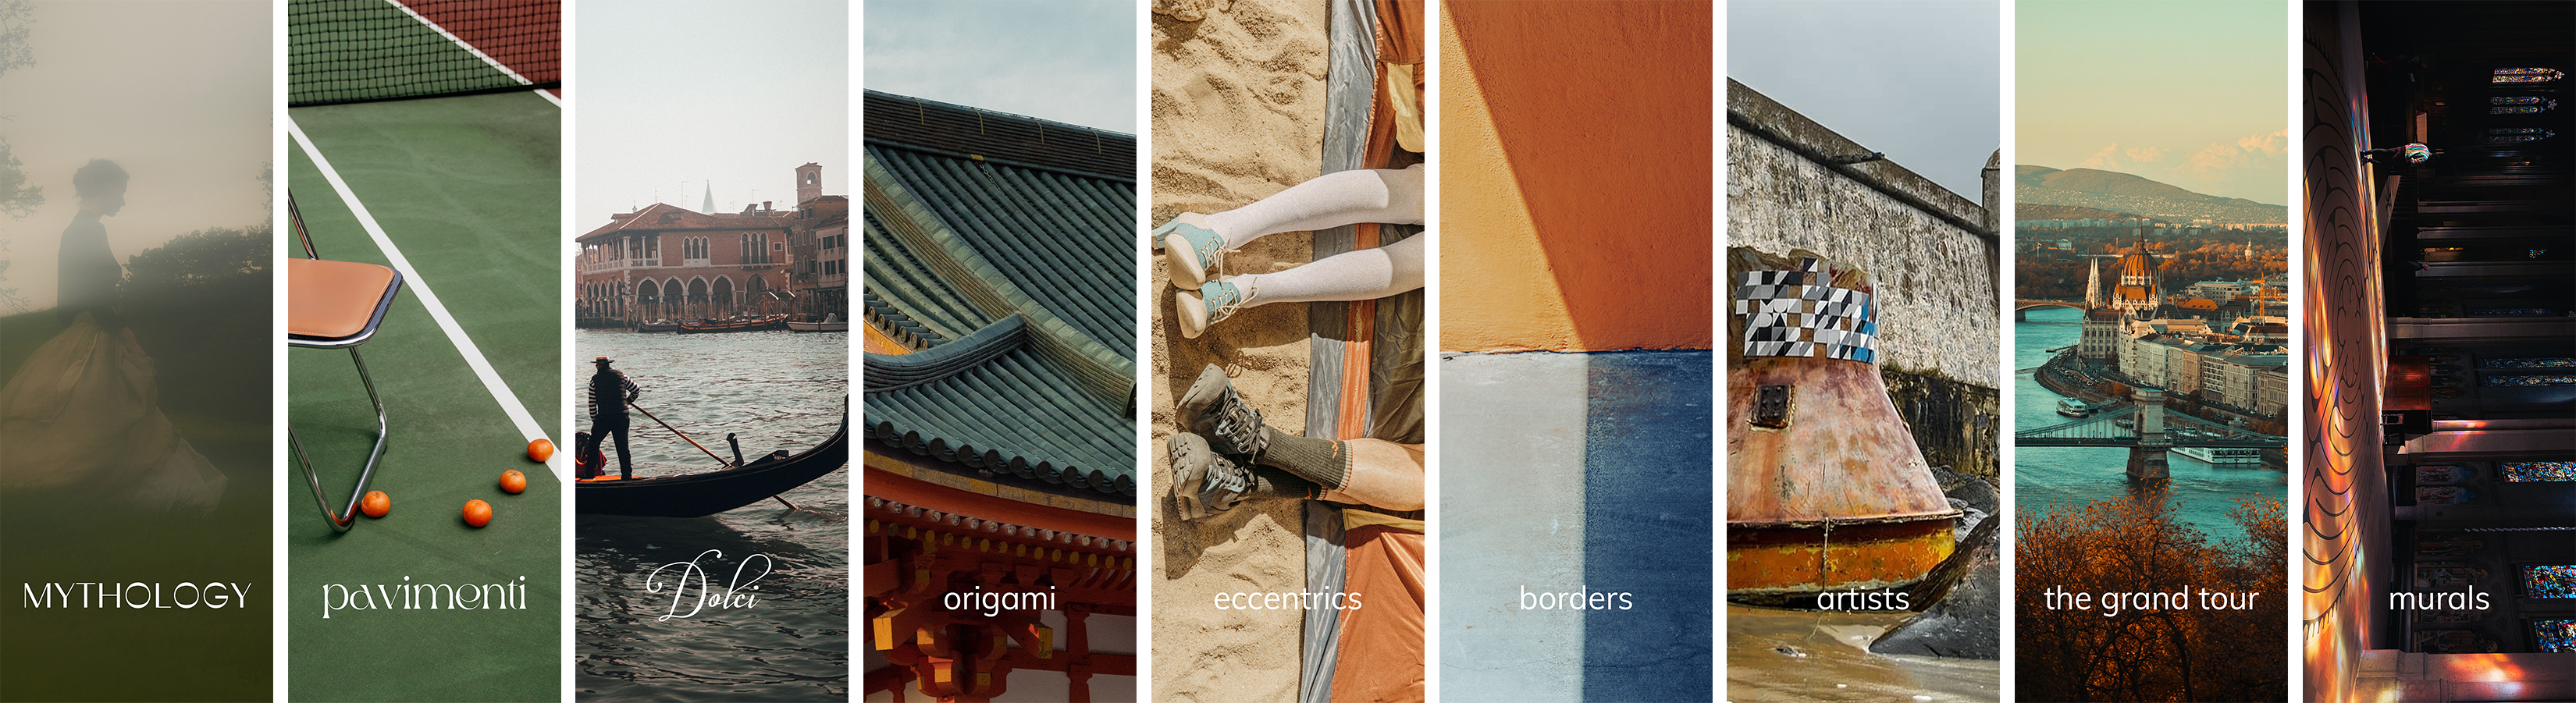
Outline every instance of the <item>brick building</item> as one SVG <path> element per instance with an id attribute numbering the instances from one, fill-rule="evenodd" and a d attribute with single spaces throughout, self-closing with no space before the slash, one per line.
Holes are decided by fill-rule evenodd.
<path id="1" fill-rule="evenodd" d="M 735 213 L 702 213 L 659 202 L 634 212 L 611 215 L 611 222 L 578 237 L 577 313 L 584 327 L 627 327 L 640 322 L 795 313 L 846 312 L 845 276 L 828 279 L 819 274 L 799 282 L 791 241 L 812 240 L 816 271 L 846 259 L 847 197 L 821 195 L 821 166 L 809 163 L 797 169 L 799 208 L 782 210 L 767 201 Z"/>

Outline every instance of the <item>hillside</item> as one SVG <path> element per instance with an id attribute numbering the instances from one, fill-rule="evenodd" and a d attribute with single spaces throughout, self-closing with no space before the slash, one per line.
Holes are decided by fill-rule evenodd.
<path id="1" fill-rule="evenodd" d="M 2207 217 L 2218 223 L 2278 223 L 2287 221 L 2287 208 L 2244 199 L 2207 195 L 2130 174 L 2082 168 L 2062 170 L 2043 166 L 2021 165 L 2016 167 L 2016 201 L 2023 204 L 2063 206 L 2134 213 L 2150 217 L 2185 218 Z"/>
<path id="2" fill-rule="evenodd" d="M 2015 218 L 2019 220 L 2065 220 L 2098 218 L 2109 219 L 2141 218 L 2141 214 L 2077 206 L 2038 204 L 2018 201 L 2015 206 Z"/>

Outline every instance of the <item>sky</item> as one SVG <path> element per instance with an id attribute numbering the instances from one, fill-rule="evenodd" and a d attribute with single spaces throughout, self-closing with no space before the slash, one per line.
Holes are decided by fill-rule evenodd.
<path id="1" fill-rule="evenodd" d="M 848 5 L 836 0 L 771 0 L 724 2 L 622 0 L 581 3 L 573 17 L 572 68 L 565 93 L 574 110 L 574 214 L 580 233 L 608 224 L 611 216 L 661 202 L 699 211 L 711 185 L 718 212 L 739 212 L 747 205 L 769 200 L 788 210 L 796 199 L 794 168 L 809 162 L 823 165 L 823 194 L 850 195 L 859 173 L 850 159 Z"/>
<path id="2" fill-rule="evenodd" d="M 31 185 L 42 188 L 45 202 L 25 219 L 0 216 L 0 291 L 14 290 L 15 300 L 0 294 L 0 314 L 51 308 L 55 305 L 60 236 L 79 210 L 71 177 L 94 157 L 117 161 L 130 176 L 126 208 L 102 221 L 118 263 L 182 234 L 214 227 L 241 228 L 268 221 L 271 200 L 261 178 L 272 157 L 272 13 L 267 2 L 159 2 L 113 3 L 37 2 L 29 24 L 28 47 L 36 64 L 0 73 L 0 139 L 5 139 Z"/>
<path id="3" fill-rule="evenodd" d="M 1729 77 L 1970 200 L 1982 199 L 1982 167 L 2000 146 L 2000 7 L 1993 1 L 1820 2 L 1813 0 L 1734 0 L 1727 3 L 1727 52 L 1725 69 Z"/>
<path id="4" fill-rule="evenodd" d="M 2091 168 L 2129 173 L 2197 192 L 2288 205 L 2290 103 L 2288 17 L 2296 4 L 2233 2 L 2128 2 L 2025 0 L 2017 4 L 2017 163 L 2058 168 Z"/>
<path id="5" fill-rule="evenodd" d="M 1137 38 L 1144 11 L 1132 0 L 943 2 L 912 0 L 867 0 L 864 4 L 866 89 L 999 111 L 1128 134 L 1137 134 Z"/>

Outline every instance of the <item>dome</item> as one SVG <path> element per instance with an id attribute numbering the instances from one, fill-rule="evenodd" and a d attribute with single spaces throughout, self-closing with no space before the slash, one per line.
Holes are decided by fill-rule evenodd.
<path id="1" fill-rule="evenodd" d="M 2125 278 L 2130 277 L 2150 277 L 2155 275 L 2156 263 L 2153 256 L 2140 251 L 2123 256 L 2120 260 L 2120 275 Z"/>

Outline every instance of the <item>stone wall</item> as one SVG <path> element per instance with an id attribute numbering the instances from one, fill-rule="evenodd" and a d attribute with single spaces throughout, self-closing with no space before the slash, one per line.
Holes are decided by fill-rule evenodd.
<path id="1" fill-rule="evenodd" d="M 1832 166 L 1817 159 L 1866 155 L 1871 151 L 1731 80 L 1728 98 L 1727 243 L 1780 254 L 1802 247 L 1866 269 L 1875 280 L 1880 322 L 1879 348 L 1883 365 L 1890 370 L 1946 378 L 1992 391 L 2000 384 L 2000 309 L 1992 207 L 1969 201 L 1894 163 L 1884 159 Z"/>
<path id="2" fill-rule="evenodd" d="M 1964 382 L 1938 376 L 1913 373 L 1882 367 L 1882 380 L 1897 411 L 1907 425 L 1929 465 L 1951 467 L 1956 471 L 1999 482 L 2000 395 L 1997 388 Z"/>

